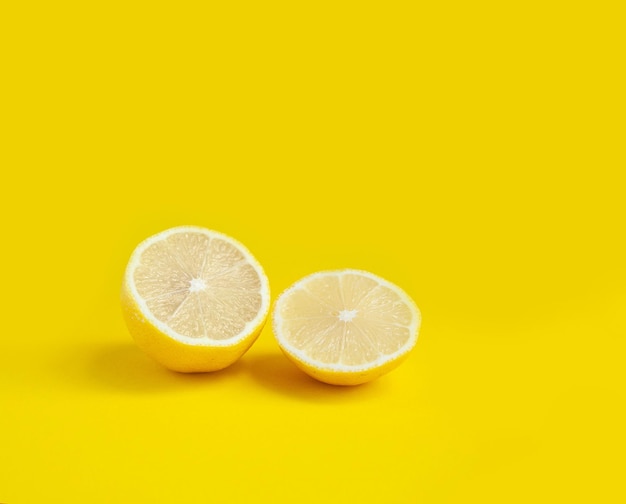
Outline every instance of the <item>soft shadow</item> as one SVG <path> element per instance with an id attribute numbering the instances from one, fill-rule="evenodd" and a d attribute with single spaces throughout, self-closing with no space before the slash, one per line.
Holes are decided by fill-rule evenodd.
<path id="1" fill-rule="evenodd" d="M 72 358 L 72 362 L 65 366 L 62 373 L 75 384 L 81 383 L 86 384 L 91 388 L 95 387 L 131 393 L 145 393 L 158 392 L 166 390 L 221 382 L 243 372 L 244 368 L 241 364 L 236 363 L 224 370 L 208 373 L 180 373 L 168 370 L 147 356 L 133 343 L 123 344 L 113 344 L 84 347 L 76 350 Z"/>
<path id="2" fill-rule="evenodd" d="M 273 353 L 247 357 L 247 370 L 258 384 L 281 394 L 303 400 L 323 402 L 344 402 L 349 399 L 360 398 L 366 396 L 377 395 L 385 386 L 378 381 L 355 386 L 339 386 L 323 383 L 309 376 L 299 369 L 282 354 Z"/>

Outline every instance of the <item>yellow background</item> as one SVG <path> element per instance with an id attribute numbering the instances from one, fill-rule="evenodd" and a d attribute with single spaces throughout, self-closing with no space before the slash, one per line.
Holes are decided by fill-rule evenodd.
<path id="1" fill-rule="evenodd" d="M 0 503 L 383 502 L 387 503 L 624 502 L 625 298 L 624 17 L 616 2 L 75 2 L 4 2 L 0 8 L 1 94 L 2 330 L 0 338 Z M 320 269 L 351 267 L 369 270 L 402 286 L 423 310 L 423 327 L 415 352 L 399 369 L 369 385 L 350 389 L 320 385 L 300 373 L 281 355 L 268 325 L 253 348 L 233 367 L 215 374 L 183 376 L 160 368 L 134 347 L 119 313 L 119 290 L 126 261 L 137 243 L 157 231 L 180 224 L 202 225 L 230 234 L 247 245 L 268 271 L 273 297 L 302 276 Z"/>

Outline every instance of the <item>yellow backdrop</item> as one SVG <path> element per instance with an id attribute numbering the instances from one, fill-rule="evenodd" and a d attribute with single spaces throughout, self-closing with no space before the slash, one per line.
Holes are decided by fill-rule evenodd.
<path id="1" fill-rule="evenodd" d="M 614 2 L 143 2 L 59 2 L 10 2 L 0 8 L 0 136 L 3 314 L 0 341 L 0 502 L 8 504 L 54 503 L 339 502 L 434 503 L 623 502 L 625 306 L 624 18 Z M 350 267 L 372 271 L 406 289 L 423 311 L 423 327 L 414 354 L 397 370 L 370 385 L 338 389 L 312 381 L 282 357 L 268 325 L 250 351 L 230 369 L 214 374 L 184 376 L 161 369 L 135 347 L 120 317 L 119 291 L 126 262 L 136 244 L 155 232 L 186 223 L 224 231 L 246 244 L 268 271 L 273 299 L 294 281 L 316 270 Z"/>

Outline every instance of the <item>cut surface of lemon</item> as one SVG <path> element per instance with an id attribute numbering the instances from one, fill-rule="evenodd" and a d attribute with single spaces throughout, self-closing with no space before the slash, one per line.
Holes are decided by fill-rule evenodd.
<path id="1" fill-rule="evenodd" d="M 122 290 L 122 310 L 130 333 L 140 348 L 163 365 L 176 371 L 189 372 L 213 371 L 224 368 L 236 361 L 249 348 L 259 335 L 266 321 L 270 305 L 269 283 L 261 265 L 241 243 L 224 234 L 199 227 L 184 226 L 166 230 L 143 241 L 132 254 L 126 269 Z"/>
<path id="2" fill-rule="evenodd" d="M 421 321 L 421 314 L 416 305 L 404 291 L 395 285 L 373 274 L 363 271 L 349 269 L 314 273 L 301 279 L 281 294 L 275 304 L 273 312 L 273 330 L 279 345 L 285 354 L 306 373 L 323 382 L 339 385 L 354 385 L 370 381 L 388 372 L 404 360 L 415 346 Z"/>

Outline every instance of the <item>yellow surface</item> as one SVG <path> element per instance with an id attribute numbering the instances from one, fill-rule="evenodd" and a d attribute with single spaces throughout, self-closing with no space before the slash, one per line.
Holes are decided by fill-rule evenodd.
<path id="1" fill-rule="evenodd" d="M 5 2 L 0 9 L 0 81 L 3 322 L 0 343 L 0 503 L 385 502 L 396 503 L 623 502 L 625 312 L 626 284 L 623 25 L 620 2 L 364 2 L 214 3 L 208 8 L 185 2 Z M 250 351 L 235 366 L 216 374 L 185 376 L 166 371 L 143 355 L 128 336 L 119 308 L 119 290 L 126 261 L 136 244 L 151 233 L 179 224 L 196 224 L 225 232 L 246 244 L 266 269 L 274 296 L 299 278 L 316 270 L 352 267 L 371 271 L 405 288 L 422 310 L 423 324 L 416 350 L 400 368 L 370 385 L 348 389 L 325 386 L 306 377 L 279 353 L 268 325 Z"/>

